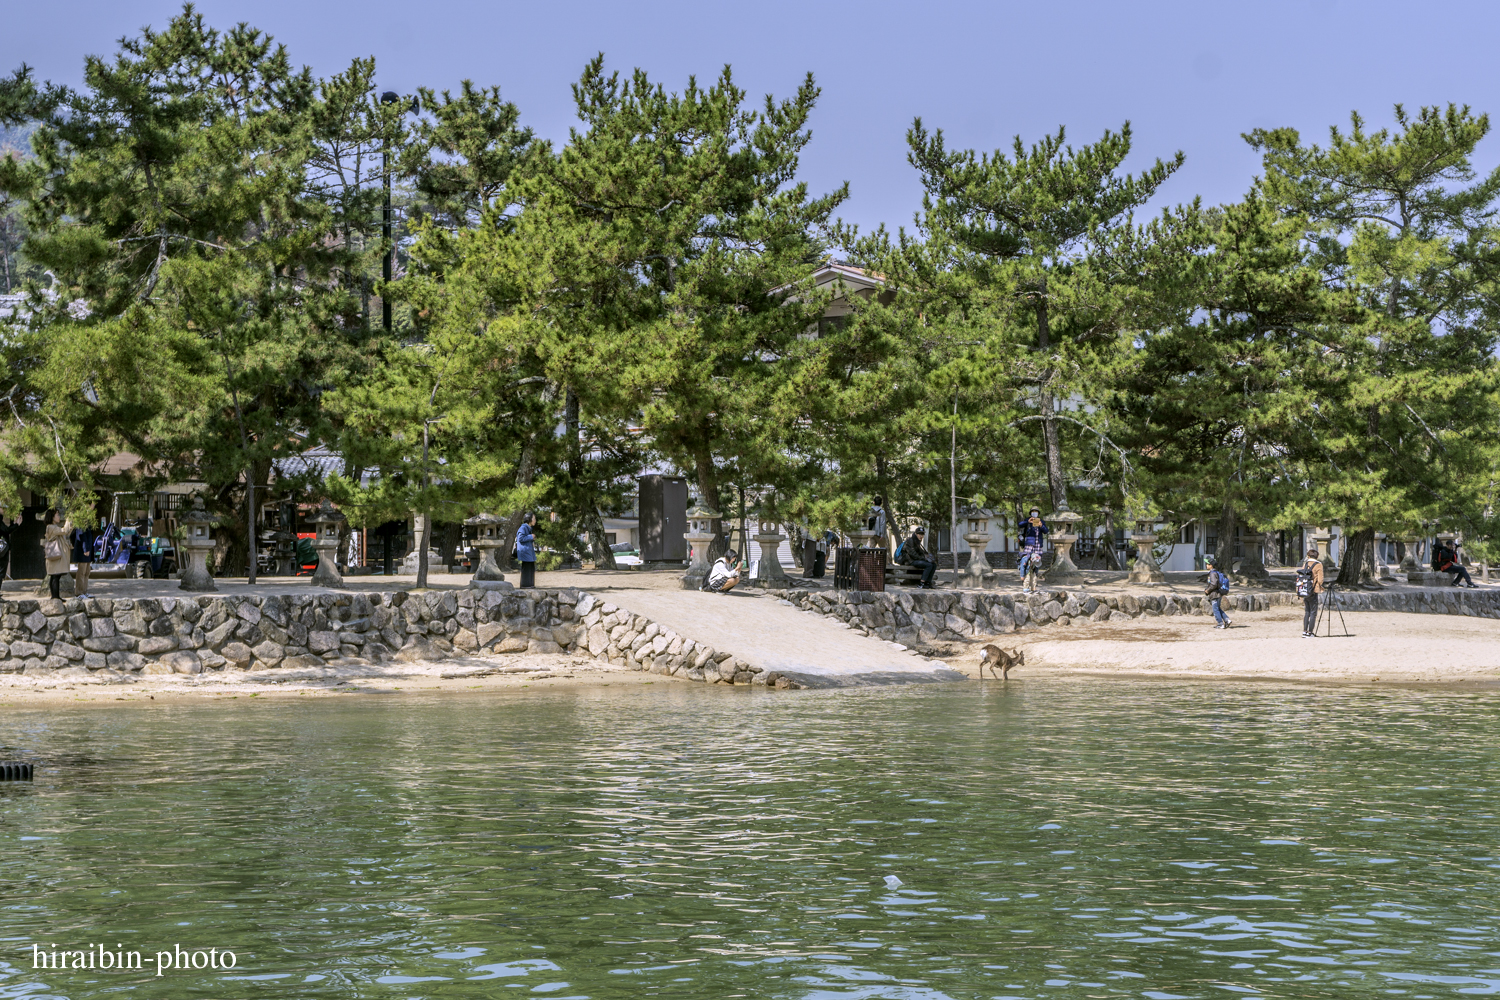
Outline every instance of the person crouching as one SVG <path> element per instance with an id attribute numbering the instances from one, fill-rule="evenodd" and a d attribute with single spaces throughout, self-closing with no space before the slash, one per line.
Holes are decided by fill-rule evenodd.
<path id="1" fill-rule="evenodd" d="M 737 585 L 740 579 L 742 565 L 735 550 L 729 550 L 711 566 L 701 589 L 710 592 L 726 594 Z"/>

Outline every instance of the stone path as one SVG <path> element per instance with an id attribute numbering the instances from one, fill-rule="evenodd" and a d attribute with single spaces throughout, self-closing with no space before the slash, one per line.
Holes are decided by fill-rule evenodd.
<path id="1" fill-rule="evenodd" d="M 729 652 L 753 665 L 782 674 L 809 688 L 963 680 L 965 675 L 942 662 L 925 658 L 896 644 L 857 634 L 832 619 L 799 610 L 775 598 L 738 593 L 718 595 L 689 590 L 617 591 L 606 599 L 636 614 L 646 616 L 685 637 Z"/>

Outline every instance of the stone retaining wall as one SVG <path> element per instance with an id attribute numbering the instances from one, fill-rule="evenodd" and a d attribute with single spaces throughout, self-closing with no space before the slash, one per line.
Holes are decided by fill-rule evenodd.
<path id="1" fill-rule="evenodd" d="M 173 598 L 0 600 L 0 673 L 52 674 L 60 670 L 198 674 L 206 670 L 315 667 L 331 663 L 434 660 L 484 653 L 564 653 L 586 655 L 630 668 L 715 683 L 793 686 L 788 679 L 769 674 L 729 654 L 688 640 L 659 625 L 575 589 L 514 591 L 504 585 L 485 590 L 300 595 L 206 596 Z"/>
<path id="2" fill-rule="evenodd" d="M 1025 596 L 981 591 L 894 591 L 880 592 L 788 590 L 780 595 L 789 605 L 840 619 L 856 631 L 911 647 L 937 640 L 955 641 L 978 635 L 1005 634 L 1019 629 L 1071 624 L 1077 620 L 1118 622 L 1144 617 L 1211 614 L 1206 597 L 1170 594 L 1093 596 L 1083 591 L 1054 590 Z M 1343 611 L 1389 611 L 1457 614 L 1500 619 L 1500 592 L 1451 589 L 1438 591 L 1340 592 L 1336 595 Z M 1275 606 L 1303 607 L 1303 599 L 1292 593 L 1230 595 L 1223 604 L 1229 614 L 1266 611 Z"/>

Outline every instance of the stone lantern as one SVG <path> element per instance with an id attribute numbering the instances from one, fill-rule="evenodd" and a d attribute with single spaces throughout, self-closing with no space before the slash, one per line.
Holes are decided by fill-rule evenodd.
<path id="1" fill-rule="evenodd" d="M 183 537 L 178 547 L 187 560 L 180 573 L 180 589 L 195 592 L 213 592 L 218 589 L 206 566 L 207 555 L 215 547 L 210 531 L 215 519 L 204 510 L 202 497 L 194 497 L 192 509 L 181 519 Z"/>
<path id="2" fill-rule="evenodd" d="M 313 516 L 307 520 L 315 526 L 316 534 L 312 544 L 318 555 L 318 565 L 309 582 L 313 586 L 338 588 L 345 584 L 337 568 L 336 558 L 340 542 L 340 530 L 346 519 L 326 498 Z"/>
<path id="3" fill-rule="evenodd" d="M 1416 534 L 1409 532 L 1400 536 L 1398 540 L 1403 543 L 1404 553 L 1398 568 L 1403 575 L 1421 572 L 1421 567 L 1416 560 L 1416 552 L 1420 539 Z"/>
<path id="4" fill-rule="evenodd" d="M 1146 520 L 1137 520 L 1130 539 L 1137 549 L 1137 556 L 1134 564 L 1127 577 L 1128 582 L 1140 585 L 1155 585 L 1167 583 L 1166 578 L 1154 555 L 1154 546 L 1158 538 L 1155 522 Z"/>
<path id="5" fill-rule="evenodd" d="M 699 589 L 708 573 L 710 566 L 708 559 L 709 548 L 715 537 L 712 524 L 723 515 L 701 504 L 686 513 L 689 529 L 684 535 L 691 548 L 691 559 L 687 574 L 683 578 L 683 589 Z"/>
<path id="6" fill-rule="evenodd" d="M 787 538 L 779 530 L 780 525 L 768 515 L 762 514 L 757 517 L 758 534 L 752 539 L 760 546 L 761 556 L 756 565 L 754 581 L 764 586 L 786 585 L 787 576 L 780 564 L 778 553 L 779 545 Z"/>
<path id="7" fill-rule="evenodd" d="M 1264 563 L 1264 535 L 1259 532 L 1247 532 L 1241 539 L 1244 552 L 1238 571 L 1240 577 L 1255 580 L 1265 579 L 1268 575 Z"/>
<path id="8" fill-rule="evenodd" d="M 1338 567 L 1332 556 L 1332 544 L 1333 538 L 1331 526 L 1317 526 L 1312 536 L 1313 542 L 1321 554 L 1321 561 L 1325 568 L 1325 573 L 1336 571 Z"/>
<path id="9" fill-rule="evenodd" d="M 1071 558 L 1071 549 L 1079 537 L 1075 531 L 1076 523 L 1082 519 L 1082 515 L 1072 512 L 1065 505 L 1048 518 L 1053 529 L 1052 538 L 1055 555 L 1053 566 L 1046 574 L 1047 582 L 1052 583 L 1075 578 L 1081 575 L 1078 568 Z"/>
<path id="10" fill-rule="evenodd" d="M 495 559 L 495 552 L 503 546 L 502 528 L 503 520 L 484 511 L 465 520 L 465 524 L 474 530 L 474 547 L 480 550 L 481 558 L 475 568 L 472 579 L 473 582 L 488 582 L 504 581 L 505 578 Z"/>
<path id="11" fill-rule="evenodd" d="M 1376 532 L 1374 536 L 1374 575 L 1377 580 L 1394 580 L 1394 573 L 1386 560 L 1384 550 L 1388 535 L 1384 532 Z"/>
<path id="12" fill-rule="evenodd" d="M 959 586 L 980 589 L 994 586 L 995 576 L 985 557 L 985 551 L 991 538 L 990 527 L 991 511 L 974 507 L 964 512 L 963 516 L 967 529 L 962 537 L 970 549 L 970 558 L 967 565 L 959 576 Z"/>

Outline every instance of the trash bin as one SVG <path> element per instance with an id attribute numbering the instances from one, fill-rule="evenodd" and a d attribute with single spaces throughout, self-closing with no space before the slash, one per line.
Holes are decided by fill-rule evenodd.
<path id="1" fill-rule="evenodd" d="M 855 589 L 856 559 L 857 550 L 851 547 L 842 547 L 835 550 L 835 566 L 834 581 L 836 589 L 847 590 Z"/>
<path id="2" fill-rule="evenodd" d="M 857 578 L 857 590 L 862 591 L 883 592 L 885 588 L 884 570 L 887 551 L 883 548 L 859 548 L 858 553 Z"/>

